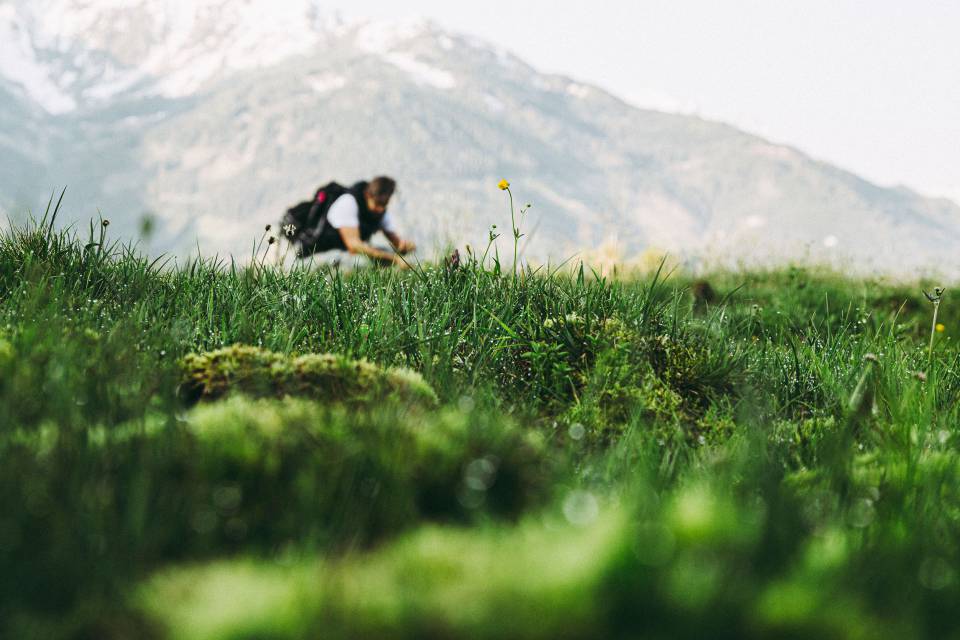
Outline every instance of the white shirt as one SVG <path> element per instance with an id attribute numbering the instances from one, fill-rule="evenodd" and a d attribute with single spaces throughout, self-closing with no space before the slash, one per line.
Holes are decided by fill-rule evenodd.
<path id="1" fill-rule="evenodd" d="M 351 194 L 347 193 L 342 195 L 334 201 L 327 213 L 327 220 L 331 226 L 337 229 L 344 228 L 359 228 L 360 224 L 359 215 L 359 207 L 356 198 Z M 396 232 L 388 211 L 381 217 L 381 230 L 388 232 Z"/>

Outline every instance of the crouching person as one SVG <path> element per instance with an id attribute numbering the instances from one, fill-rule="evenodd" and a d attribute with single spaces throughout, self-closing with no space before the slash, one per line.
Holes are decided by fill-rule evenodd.
<path id="1" fill-rule="evenodd" d="M 311 202 L 301 203 L 287 212 L 283 224 L 287 237 L 297 248 L 297 255 L 303 257 L 334 250 L 347 251 L 352 254 L 366 256 L 376 264 L 405 268 L 409 265 L 401 256 L 416 250 L 415 244 L 399 235 L 387 210 L 391 198 L 396 188 L 396 181 L 383 175 L 368 182 L 362 181 L 348 188 L 333 182 L 319 189 Z M 381 231 L 392 246 L 393 250 L 379 248 L 370 244 L 370 238 Z"/>

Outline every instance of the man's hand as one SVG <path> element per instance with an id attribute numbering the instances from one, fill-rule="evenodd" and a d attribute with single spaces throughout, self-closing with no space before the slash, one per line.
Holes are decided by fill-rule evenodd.
<path id="1" fill-rule="evenodd" d="M 405 239 L 393 232 L 384 231 L 384 234 L 398 253 L 405 255 L 416 250 L 416 245 L 411 241 Z"/>
<path id="2" fill-rule="evenodd" d="M 365 255 L 377 264 L 384 266 L 394 266 L 400 269 L 405 270 L 410 268 L 409 264 L 399 255 L 415 249 L 415 245 L 411 242 L 404 241 L 396 237 L 397 243 L 391 242 L 397 252 L 381 250 L 368 244 L 361 239 L 358 228 L 352 228 L 344 227 L 339 230 L 347 250 L 352 254 Z M 408 251 L 401 251 L 398 244 L 403 243 Z"/>
<path id="3" fill-rule="evenodd" d="M 412 252 L 416 251 L 416 246 L 414 242 L 404 239 L 400 239 L 398 243 L 394 246 L 400 254 L 405 255 Z"/>

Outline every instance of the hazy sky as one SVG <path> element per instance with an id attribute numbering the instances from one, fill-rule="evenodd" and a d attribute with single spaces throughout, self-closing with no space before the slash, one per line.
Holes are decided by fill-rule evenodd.
<path id="1" fill-rule="evenodd" d="M 709 118 L 723 120 L 776 141 L 795 145 L 817 158 L 833 162 L 885 185 L 904 184 L 931 195 L 950 195 L 960 203 L 960 0 L 614 0 L 558 3 L 552 0 L 453 2 L 446 0 L 352 0 L 327 4 L 350 16 L 385 18 L 425 16 L 453 30 L 476 34 L 510 49 L 542 70 L 560 73 L 597 84 L 641 105 L 695 112 Z"/>

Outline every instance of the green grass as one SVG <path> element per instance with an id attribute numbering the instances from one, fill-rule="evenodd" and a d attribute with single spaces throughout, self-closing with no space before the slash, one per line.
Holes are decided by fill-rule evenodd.
<path id="1" fill-rule="evenodd" d="M 928 352 L 933 307 L 916 286 L 850 280 L 837 273 L 799 268 L 707 275 L 713 299 L 691 277 L 659 274 L 606 281 L 588 270 L 503 272 L 497 264 L 429 265 L 405 273 L 367 269 L 348 274 L 297 267 L 287 271 L 214 259 L 152 263 L 94 226 L 86 239 L 43 222 L 2 232 L 0 248 L 0 636 L 22 638 L 579 637 L 960 637 L 951 606 L 960 599 L 960 488 L 957 432 L 960 354 L 951 336 L 959 326 L 948 289 L 938 316 L 947 327 Z"/>

